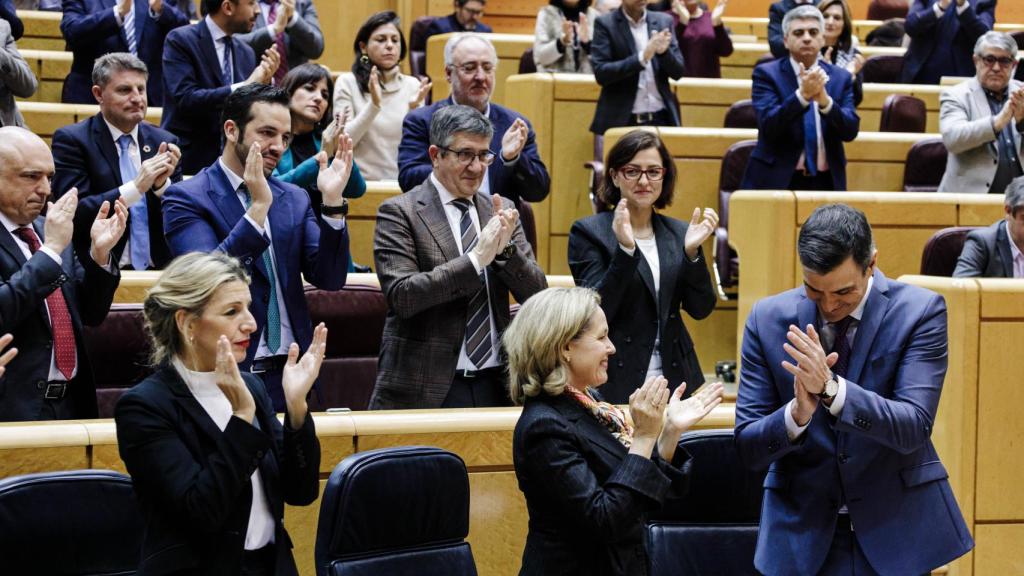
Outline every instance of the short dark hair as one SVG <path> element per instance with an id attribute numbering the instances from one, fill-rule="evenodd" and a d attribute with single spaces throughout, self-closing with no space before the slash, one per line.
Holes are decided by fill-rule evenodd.
<path id="1" fill-rule="evenodd" d="M 665 172 L 660 196 L 654 203 L 655 208 L 661 209 L 671 205 L 674 194 L 674 185 L 676 177 L 676 169 L 671 155 L 659 137 L 653 132 L 643 129 L 638 129 L 630 132 L 620 139 L 608 153 L 603 180 L 598 191 L 599 198 L 610 208 L 614 208 L 621 199 L 621 192 L 614 183 L 612 172 L 621 170 L 625 165 L 629 164 L 638 153 L 646 149 L 655 148 L 659 153 Z"/>
<path id="2" fill-rule="evenodd" d="M 202 15 L 215 14 L 219 12 L 221 6 L 225 0 L 203 0 L 201 6 Z M 238 0 L 226 0 L 234 4 L 238 5 Z"/>
<path id="3" fill-rule="evenodd" d="M 287 93 L 289 100 L 300 87 L 310 83 L 315 84 L 321 80 L 325 80 L 328 96 L 326 100 L 327 107 L 321 120 L 315 124 L 314 130 L 317 135 L 321 134 L 326 127 L 333 119 L 333 105 L 334 83 L 328 70 L 319 64 L 305 63 L 289 70 L 282 80 L 279 87 Z"/>
<path id="4" fill-rule="evenodd" d="M 259 83 L 250 83 L 242 86 L 230 93 L 225 101 L 221 116 L 222 131 L 225 123 L 229 120 L 233 121 L 238 128 L 240 134 L 244 134 L 246 126 L 252 119 L 252 108 L 255 103 L 279 104 L 289 110 L 290 99 L 287 93 L 281 88 Z"/>
<path id="5" fill-rule="evenodd" d="M 456 0 L 456 2 L 459 8 L 461 8 L 465 6 L 470 0 Z M 486 5 L 487 0 L 476 0 L 479 1 L 482 5 Z"/>
<path id="6" fill-rule="evenodd" d="M 798 241 L 798 254 L 803 267 L 817 274 L 827 274 L 839 266 L 851 256 L 864 272 L 870 264 L 874 251 L 874 246 L 871 228 L 863 212 L 844 204 L 836 203 L 821 206 L 814 210 L 801 228 Z"/>
<path id="7" fill-rule="evenodd" d="M 461 133 L 481 136 L 490 141 L 493 137 L 493 127 L 489 119 L 476 109 L 465 105 L 454 104 L 447 106 L 441 106 L 432 116 L 429 131 L 429 144 L 441 147 L 449 147 L 456 134 Z"/>

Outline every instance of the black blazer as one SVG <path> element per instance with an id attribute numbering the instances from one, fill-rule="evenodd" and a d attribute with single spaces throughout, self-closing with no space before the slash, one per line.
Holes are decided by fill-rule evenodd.
<path id="1" fill-rule="evenodd" d="M 119 452 L 132 479 L 146 525 L 138 574 L 142 576 L 172 574 L 227 575 L 240 573 L 252 497 L 251 475 L 258 466 L 270 509 L 275 519 L 276 575 L 297 575 L 289 537 L 283 526 L 284 504 L 308 505 L 318 498 L 320 449 L 312 418 L 309 414 L 300 430 L 294 431 L 278 422 L 262 381 L 247 372 L 242 375 L 258 406 L 253 426 L 233 416 L 222 432 L 194 397 L 174 368 L 166 365 L 127 392 L 117 403 L 115 414 Z"/>
<path id="2" fill-rule="evenodd" d="M 613 211 L 577 220 L 572 226 L 569 237 L 569 265 L 576 284 L 596 289 L 602 297 L 601 305 L 608 319 L 611 339 L 616 348 L 616 355 L 610 359 L 608 371 L 609 382 L 602 389 L 602 395 L 614 404 L 626 404 L 631 393 L 643 384 L 659 327 L 661 331 L 660 349 L 664 375 L 673 387 L 685 380 L 687 396 L 705 382 L 693 342 L 680 316 L 680 307 L 695 319 L 703 319 L 711 313 L 716 303 L 713 285 L 701 249 L 696 262 L 689 261 L 684 252 L 684 241 L 688 223 L 655 213 L 653 223 L 660 265 L 659 292 L 656 300 L 651 270 L 638 246 L 632 257 L 620 249 L 612 228 Z"/>
<path id="3" fill-rule="evenodd" d="M 44 303 L 46 298 L 59 288 L 69 308 L 75 334 L 77 357 L 77 375 L 72 381 L 63 402 L 73 402 L 73 412 L 76 418 L 95 418 L 97 414 L 95 384 L 84 344 L 83 325 L 97 326 L 107 315 L 120 279 L 117 267 L 111 274 L 97 265 L 87 253 L 80 261 L 70 245 L 61 254 L 61 266 L 40 250 L 27 261 L 10 232 L 0 225 L 0 334 L 10 332 L 19 351 L 0 379 L 0 421 L 26 421 L 39 419 L 51 361 L 53 338 L 50 322 Z M 32 225 L 41 242 L 45 241 L 44 217 L 40 216 Z"/>
<path id="4" fill-rule="evenodd" d="M 666 498 L 678 498 L 685 494 L 689 482 L 690 456 L 679 447 L 670 465 L 655 454 L 651 459 L 631 454 L 598 420 L 572 399 L 563 395 L 554 397 L 543 394 L 527 400 L 514 432 L 513 457 L 518 484 L 526 499 L 529 516 L 529 526 L 520 575 L 641 576 L 647 573 L 645 515 L 659 508 Z"/>
<path id="5" fill-rule="evenodd" d="M 634 39 L 630 31 L 629 22 L 621 8 L 596 18 L 591 48 L 590 59 L 596 80 L 602 87 L 590 131 L 596 134 L 602 134 L 610 128 L 627 126 L 636 96 L 641 72 L 645 69 L 640 63 Z M 684 61 L 674 32 L 669 49 L 651 59 L 658 92 L 672 116 L 676 126 L 680 125 L 680 113 L 677 99 L 669 84 L 669 78 L 680 79 L 685 73 Z M 649 35 L 664 29 L 674 30 L 673 20 L 669 15 L 648 10 L 646 16 Z"/>
<path id="6" fill-rule="evenodd" d="M 1010 248 L 1005 219 L 1001 219 L 992 225 L 969 232 L 953 273 L 953 277 L 976 277 L 1013 278 L 1013 258 Z"/>
<path id="7" fill-rule="evenodd" d="M 79 253 L 87 254 L 90 243 L 90 228 L 104 200 L 112 203 L 120 197 L 119 188 L 122 184 L 117 147 L 101 114 L 92 117 L 75 124 L 62 127 L 54 133 L 52 147 L 55 164 L 53 189 L 59 197 L 72 187 L 77 187 L 80 201 L 75 216 L 74 242 Z M 150 255 L 155 268 L 163 269 L 172 257 L 164 235 L 161 201 L 152 190 L 139 192 L 145 193 L 150 233 Z M 179 144 L 176 136 L 146 122 L 138 125 L 138 138 L 140 157 L 144 162 L 157 154 L 161 143 Z M 130 237 L 130 216 L 129 227 L 112 252 L 115 261 L 119 261 Z M 170 182 L 181 182 L 182 170 L 180 162 L 170 177 Z"/>

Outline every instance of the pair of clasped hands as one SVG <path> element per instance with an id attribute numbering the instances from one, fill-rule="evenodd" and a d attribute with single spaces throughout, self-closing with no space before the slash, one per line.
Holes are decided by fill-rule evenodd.
<path id="1" fill-rule="evenodd" d="M 799 80 L 799 90 L 802 97 L 808 102 L 817 102 L 821 110 L 829 106 L 831 99 L 825 88 L 829 78 L 823 69 L 819 66 L 815 65 L 809 69 L 802 63 L 800 63 Z"/>
<path id="2" fill-rule="evenodd" d="M 491 196 L 492 204 L 492 216 L 485 226 L 481 229 L 477 243 L 472 251 L 481 267 L 485 267 L 492 263 L 498 254 L 511 242 L 519 217 L 518 209 L 512 208 L 503 208 L 501 197 L 495 193 Z"/>

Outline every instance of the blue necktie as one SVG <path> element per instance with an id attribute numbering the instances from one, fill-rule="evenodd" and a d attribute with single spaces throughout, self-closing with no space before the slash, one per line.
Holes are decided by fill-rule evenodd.
<path id="1" fill-rule="evenodd" d="M 813 176 L 817 174 L 817 141 L 816 118 L 816 110 L 815 103 L 811 102 L 804 114 L 803 120 L 804 130 L 804 150 L 805 156 L 804 167 L 807 172 Z"/>
<path id="2" fill-rule="evenodd" d="M 130 222 L 130 260 L 134 270 L 147 270 L 150 258 L 150 241 L 148 221 L 148 210 L 146 194 L 147 190 L 139 190 L 140 196 L 139 201 L 129 208 Z M 138 172 L 130 153 L 130 147 L 132 140 L 131 135 L 125 134 L 116 140 L 120 150 L 119 168 L 123 184 L 134 180 Z"/>
<path id="3" fill-rule="evenodd" d="M 224 54 L 222 66 L 223 79 L 225 84 L 230 86 L 233 82 L 233 39 L 230 35 L 223 38 L 224 46 Z"/>
<path id="4" fill-rule="evenodd" d="M 276 290 L 276 274 L 269 246 L 262 254 L 262 260 L 268 276 L 268 286 L 269 296 L 267 309 L 266 330 L 266 345 L 272 354 L 277 354 L 280 347 L 281 325 L 280 312 Z M 246 209 L 251 205 L 251 194 L 243 182 L 239 189 L 244 198 Z"/>
<path id="5" fill-rule="evenodd" d="M 137 55 L 137 43 L 135 27 L 135 11 L 134 6 L 124 18 L 123 27 L 124 32 L 128 46 L 129 52 L 134 55 Z"/>

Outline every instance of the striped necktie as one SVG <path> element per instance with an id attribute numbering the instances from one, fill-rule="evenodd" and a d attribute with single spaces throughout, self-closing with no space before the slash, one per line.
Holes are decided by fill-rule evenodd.
<path id="1" fill-rule="evenodd" d="M 128 46 L 129 52 L 134 55 L 137 55 L 137 41 L 135 31 L 135 10 L 134 3 L 132 8 L 124 18 L 123 27 L 124 32 Z"/>
<path id="2" fill-rule="evenodd" d="M 478 368 L 491 357 L 493 349 L 490 326 L 490 313 L 489 298 L 484 270 L 480 275 L 481 286 L 471 297 L 467 311 L 467 322 L 464 341 L 467 357 Z M 459 198 L 450 202 L 461 211 L 460 228 L 462 250 L 463 254 L 469 253 L 475 246 L 478 240 L 477 233 L 472 221 L 470 210 L 473 206 L 471 200 Z"/>
<path id="3" fill-rule="evenodd" d="M 268 277 L 268 297 L 266 324 L 266 344 L 272 354 L 277 354 L 280 347 L 281 327 L 281 319 L 276 286 L 276 273 L 270 247 L 263 251 L 262 258 Z M 251 205 L 251 194 L 244 183 L 238 189 L 243 195 L 246 209 Z"/>

